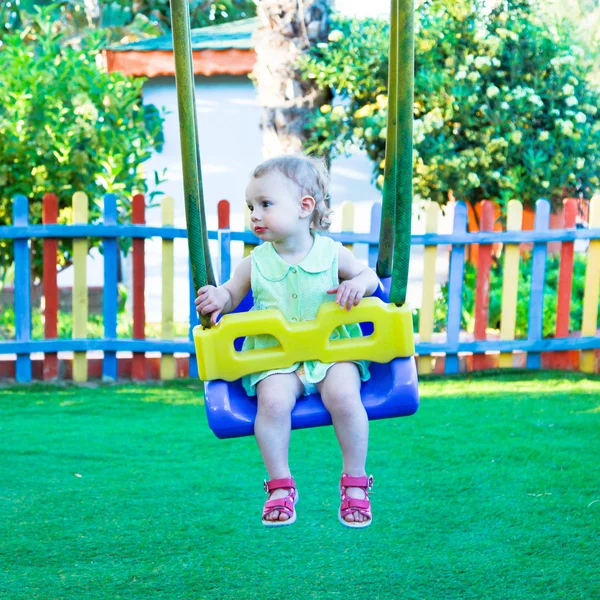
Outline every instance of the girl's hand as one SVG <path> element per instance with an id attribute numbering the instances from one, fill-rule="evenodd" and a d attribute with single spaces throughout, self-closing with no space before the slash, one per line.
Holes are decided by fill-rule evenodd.
<path id="1" fill-rule="evenodd" d="M 227 304 L 230 298 L 229 292 L 225 289 L 221 287 L 216 287 L 211 285 L 207 285 L 199 289 L 197 298 L 195 300 L 196 309 L 198 313 L 204 315 L 211 314 L 211 321 L 213 325 L 216 324 L 217 319 Z"/>
<path id="2" fill-rule="evenodd" d="M 327 294 L 336 294 L 335 302 L 339 304 L 340 308 L 346 308 L 347 311 L 350 311 L 352 307 L 358 305 L 366 293 L 366 285 L 357 278 L 341 282 L 339 286 L 327 290 Z"/>

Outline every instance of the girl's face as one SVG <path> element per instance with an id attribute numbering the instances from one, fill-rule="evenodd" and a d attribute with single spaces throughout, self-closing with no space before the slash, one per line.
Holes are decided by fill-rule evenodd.
<path id="1" fill-rule="evenodd" d="M 310 216 L 314 209 L 314 199 L 310 196 L 302 197 L 300 189 L 297 184 L 277 171 L 272 171 L 258 178 L 252 178 L 246 187 L 246 201 L 250 211 L 250 221 L 251 229 L 255 235 L 264 241 L 278 242 L 286 238 L 302 233 L 304 229 L 309 230 L 310 222 Z"/>

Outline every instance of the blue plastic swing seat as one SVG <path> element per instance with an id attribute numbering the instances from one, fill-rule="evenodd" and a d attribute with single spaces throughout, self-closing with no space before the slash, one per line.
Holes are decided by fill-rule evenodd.
<path id="1" fill-rule="evenodd" d="M 419 401 L 417 371 L 414 357 L 395 359 L 388 363 L 370 363 L 371 378 L 362 384 L 361 395 L 369 420 L 410 416 L 418 410 Z M 223 439 L 254 435 L 254 424 L 257 408 L 257 397 L 248 397 L 239 379 L 230 383 L 223 380 L 205 381 L 205 403 L 209 426 L 218 438 Z M 333 424 L 330 415 L 323 404 L 318 393 L 299 398 L 292 412 L 292 429 L 309 428 Z M 385 301 L 389 298 L 390 278 L 382 279 L 383 287 L 374 294 Z M 248 311 L 252 305 L 251 291 L 234 312 Z M 364 335 L 372 334 L 372 324 L 361 323 Z M 243 340 L 236 340 L 236 349 L 240 349 Z"/>

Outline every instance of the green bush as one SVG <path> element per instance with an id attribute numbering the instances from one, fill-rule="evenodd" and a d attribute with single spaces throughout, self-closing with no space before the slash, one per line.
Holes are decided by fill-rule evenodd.
<path id="1" fill-rule="evenodd" d="M 132 315 L 126 312 L 127 290 L 123 284 L 118 285 L 117 332 L 117 338 L 132 338 L 133 322 Z M 0 306 L 0 339 L 9 340 L 15 338 L 15 316 L 13 307 Z M 59 310 L 57 314 L 57 338 L 62 339 L 72 339 L 72 313 Z M 45 339 L 44 330 L 45 323 L 43 311 L 38 307 L 34 307 L 32 311 L 32 340 L 39 340 Z M 96 338 L 100 339 L 104 337 L 103 315 L 89 314 L 88 319 L 87 332 L 88 338 Z M 159 338 L 161 333 L 161 324 L 151 323 L 146 323 L 145 334 L 148 338 Z M 174 322 L 174 334 L 176 338 L 188 338 L 188 323 Z"/>
<path id="2" fill-rule="evenodd" d="M 33 27 L 24 35 L 12 34 L 4 36 L 0 51 L 0 87 L 4 94 L 0 111 L 0 226 L 12 223 L 12 201 L 16 194 L 23 194 L 30 199 L 30 223 L 40 223 L 42 213 L 42 194 L 55 191 L 59 198 L 59 223 L 69 222 L 71 215 L 72 194 L 76 191 L 86 192 L 90 200 L 90 221 L 97 221 L 102 212 L 102 194 L 109 192 L 117 194 L 120 217 L 129 218 L 131 193 L 147 191 L 142 165 L 162 143 L 162 119 L 155 106 L 142 104 L 142 86 L 145 79 L 128 77 L 118 73 L 108 73 L 100 67 L 98 51 L 77 49 L 62 44 L 49 13 L 38 13 Z M 0 276 L 12 263 L 12 242 L 0 240 Z M 70 262 L 71 241 L 59 245 L 59 267 Z M 41 245 L 36 241 L 33 246 L 33 274 L 41 273 Z"/>
<path id="3" fill-rule="evenodd" d="M 492 11 L 487 0 L 424 0 L 417 8 L 415 29 L 414 190 L 419 197 L 445 203 L 449 192 L 473 205 L 481 199 L 492 199 L 502 206 L 515 197 L 531 208 L 539 197 L 548 197 L 556 207 L 566 195 L 590 197 L 594 188 L 600 186 L 600 121 L 597 114 L 600 106 L 600 92 L 587 81 L 594 63 L 578 43 L 574 26 L 567 22 L 543 22 L 537 0 L 511 0 L 495 3 Z M 306 149 L 322 154 L 328 151 L 333 155 L 346 152 L 357 143 L 373 161 L 375 181 L 382 183 L 387 113 L 388 23 L 372 19 L 362 21 L 339 19 L 333 24 L 328 43 L 319 45 L 300 61 L 305 76 L 315 81 L 320 89 L 334 93 L 334 103 L 320 107 L 311 121 L 312 135 Z"/>
<path id="4" fill-rule="evenodd" d="M 14 317 L 14 311 L 11 307 L 2 311 L 0 315 L 0 339 L 10 340 L 15 338 Z M 57 317 L 58 339 L 72 339 L 72 314 L 64 311 L 59 311 Z M 89 315 L 88 319 L 87 334 L 88 339 L 100 339 L 104 338 L 103 319 L 102 315 Z M 132 332 L 133 324 L 131 316 L 124 313 L 119 313 L 117 321 L 117 338 L 132 338 Z M 44 320 L 43 315 L 38 309 L 32 312 L 32 340 L 45 340 L 44 329 Z M 161 324 L 147 323 L 145 327 L 145 334 L 148 339 L 157 339 L 161 337 Z M 174 322 L 174 338 L 187 338 L 189 324 L 181 322 Z"/>
<path id="5" fill-rule="evenodd" d="M 190 13 L 191 27 L 195 28 L 218 24 L 256 16 L 256 4 L 254 0 L 223 0 L 216 2 L 209 0 L 190 0 Z M 171 17 L 169 7 L 169 0 L 141 0 L 138 10 L 152 18 L 156 19 L 163 23 L 169 28 L 171 27 Z"/>
<path id="6" fill-rule="evenodd" d="M 67 30 L 74 31 L 88 30 L 92 27 L 103 30 L 103 34 L 112 43 L 119 42 L 124 36 L 128 36 L 127 42 L 136 41 L 132 38 L 144 37 L 153 30 L 153 35 L 162 35 L 171 29 L 171 20 L 169 0 L 138 0 L 134 3 L 129 0 L 102 0 L 98 2 L 100 10 L 94 11 L 91 7 L 93 3 L 86 3 L 82 0 L 17 0 L 0 4 L 0 41 L 7 32 L 24 30 L 31 21 L 31 17 L 37 9 L 49 7 L 54 12 L 55 21 L 60 21 Z M 209 0 L 190 0 L 190 18 L 192 27 L 203 27 L 255 16 L 256 8 L 254 0 L 223 0 L 216 2 Z"/>
<path id="7" fill-rule="evenodd" d="M 560 260 L 559 253 L 547 256 L 545 278 L 543 318 L 543 336 L 553 336 L 555 332 L 558 283 Z M 525 338 L 528 332 L 529 306 L 532 260 L 531 255 L 527 255 L 520 260 L 516 325 L 515 332 L 516 338 Z M 576 253 L 574 257 L 570 318 L 570 331 L 581 331 L 587 258 L 584 254 Z M 468 262 L 465 265 L 464 281 L 462 292 L 462 305 L 461 328 L 473 334 L 475 319 L 474 310 L 477 272 L 475 266 Z M 489 328 L 500 329 L 501 319 L 503 270 L 504 258 L 495 261 L 492 267 L 490 279 Z M 434 310 L 434 330 L 445 331 L 448 305 L 448 283 L 444 283 L 435 301 Z M 417 330 L 419 311 L 414 312 L 415 330 Z"/>

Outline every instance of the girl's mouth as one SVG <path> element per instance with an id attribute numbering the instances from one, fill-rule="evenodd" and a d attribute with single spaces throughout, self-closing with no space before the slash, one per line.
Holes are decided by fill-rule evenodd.
<path id="1" fill-rule="evenodd" d="M 266 231 L 267 228 L 263 227 L 255 227 L 255 233 L 261 233 L 265 231 Z"/>

